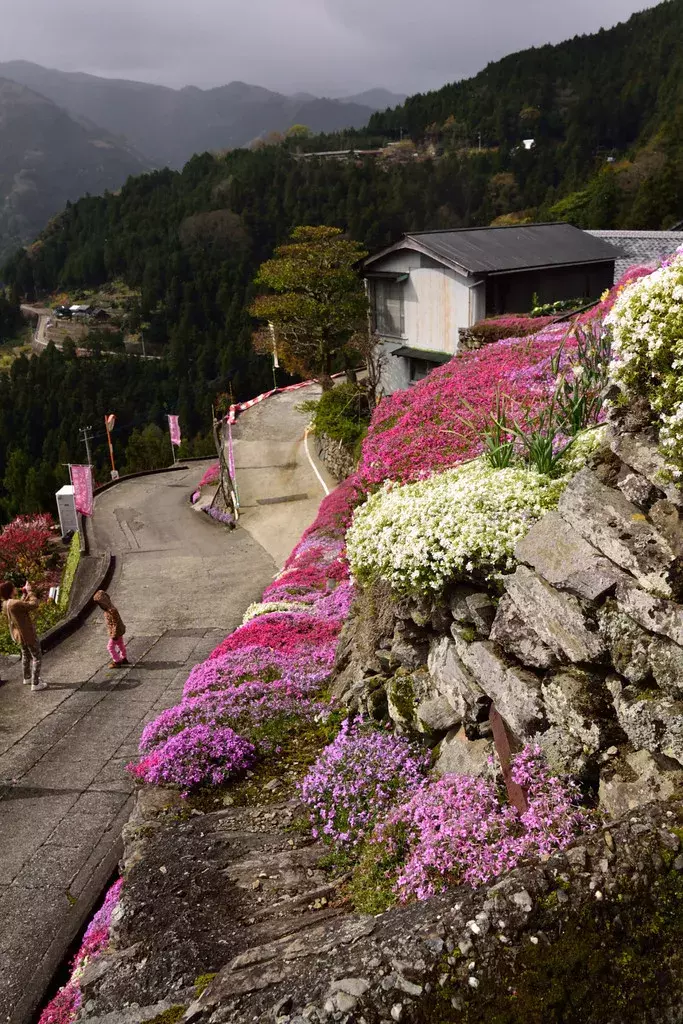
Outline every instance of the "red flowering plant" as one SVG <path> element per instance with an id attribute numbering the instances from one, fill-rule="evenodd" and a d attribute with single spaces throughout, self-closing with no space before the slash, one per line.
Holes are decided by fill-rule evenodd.
<path id="1" fill-rule="evenodd" d="M 51 566 L 53 551 L 51 540 L 53 536 L 54 521 L 49 514 L 19 516 L 0 531 L 0 578 L 21 587 L 27 580 L 35 584 L 43 582 Z"/>

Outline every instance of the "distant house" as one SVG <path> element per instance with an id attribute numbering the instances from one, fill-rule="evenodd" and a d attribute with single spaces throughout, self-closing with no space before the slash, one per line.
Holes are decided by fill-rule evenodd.
<path id="1" fill-rule="evenodd" d="M 92 309 L 89 315 L 90 320 L 100 323 L 105 323 L 111 321 L 111 316 L 109 312 L 101 307 L 97 307 Z"/>
<path id="2" fill-rule="evenodd" d="M 69 307 L 71 313 L 73 317 L 82 318 L 87 316 L 92 312 L 92 307 L 89 305 L 84 305 L 74 304 Z"/>
<path id="3" fill-rule="evenodd" d="M 590 234 L 619 248 L 621 252 L 616 261 L 615 277 L 616 281 L 632 266 L 654 266 L 663 258 L 675 252 L 678 247 L 683 246 L 683 225 L 677 225 L 675 229 L 663 231 L 619 230 L 590 230 Z"/>
<path id="4" fill-rule="evenodd" d="M 383 379 L 384 391 L 392 392 L 424 377 L 435 365 L 449 360 L 458 350 L 459 332 L 487 316 L 528 312 L 536 301 L 544 303 L 576 298 L 592 300 L 613 284 L 615 261 L 621 253 L 608 242 L 568 224 L 554 223 L 414 233 L 364 261 L 364 271 L 370 299 L 373 326 L 387 355 Z"/>

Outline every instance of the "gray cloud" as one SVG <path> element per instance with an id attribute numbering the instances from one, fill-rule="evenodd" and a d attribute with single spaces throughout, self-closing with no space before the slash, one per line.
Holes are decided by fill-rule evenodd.
<path id="1" fill-rule="evenodd" d="M 190 83 L 205 87 L 238 79 L 284 91 L 306 90 L 329 94 L 350 93 L 379 84 L 407 92 L 428 89 L 476 72 L 485 64 L 515 50 L 612 25 L 649 5 L 646 0 L 581 0 L 479 0 L 475 5 L 459 0 L 248 0 L 116 0 L 24 0 L 3 12 L 0 60 L 23 59 L 54 67 L 181 86 Z"/>

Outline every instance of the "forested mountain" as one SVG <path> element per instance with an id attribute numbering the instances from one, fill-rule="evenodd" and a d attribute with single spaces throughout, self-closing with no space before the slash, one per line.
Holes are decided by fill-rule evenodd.
<path id="1" fill-rule="evenodd" d="M 332 132 L 351 127 L 361 128 L 379 105 L 388 106 L 393 97 L 382 90 L 349 100 L 334 100 L 307 96 L 291 97 L 260 87 L 238 82 L 207 90 L 191 87 L 176 89 L 132 81 L 107 79 L 87 74 L 54 70 L 23 61 L 0 64 L 0 75 L 18 82 L 47 97 L 74 116 L 86 118 L 110 132 L 126 139 L 157 165 L 179 168 L 194 154 L 244 146 L 263 134 L 285 131 L 296 123 L 306 125 L 312 132 Z"/>
<path id="2" fill-rule="evenodd" d="M 144 171 L 149 165 L 133 148 L 112 137 L 108 132 L 77 121 L 46 98 L 14 82 L 0 78 L 0 257 L 8 255 L 20 245 L 33 239 L 53 215 L 62 209 L 68 200 L 75 200 L 87 193 L 97 193 L 120 186 L 127 176 Z"/>
<path id="3" fill-rule="evenodd" d="M 525 139 L 535 139 L 535 163 L 547 185 L 546 209 L 554 198 L 572 196 L 556 214 L 590 226 L 609 227 L 608 220 L 639 226 L 658 227 L 683 216 L 683 0 L 666 0 L 658 6 L 637 14 L 612 29 L 513 54 L 490 65 L 475 77 L 409 98 L 403 106 L 372 116 L 368 130 L 374 134 L 408 132 L 415 140 L 430 139 L 447 148 L 497 147 L 508 154 Z M 524 182 L 509 182 L 511 189 Z"/>

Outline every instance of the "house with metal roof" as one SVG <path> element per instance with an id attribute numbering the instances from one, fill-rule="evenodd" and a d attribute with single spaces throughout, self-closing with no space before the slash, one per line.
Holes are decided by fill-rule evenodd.
<path id="1" fill-rule="evenodd" d="M 488 316 L 527 313 L 537 302 L 547 303 L 565 299 L 594 300 L 613 284 L 615 262 L 621 252 L 607 241 L 566 223 L 553 223 L 410 233 L 392 246 L 368 258 L 363 265 L 369 295 L 373 327 L 385 352 L 383 379 L 384 391 L 392 392 L 424 377 L 436 364 L 447 362 L 458 350 L 459 332 Z"/>
<path id="2" fill-rule="evenodd" d="M 672 254 L 683 245 L 683 223 L 669 230 L 658 231 L 617 229 L 613 230 L 590 230 L 589 233 L 595 237 L 608 242 L 621 250 L 621 255 L 616 259 L 615 276 L 616 281 L 632 266 L 647 266 L 656 267 L 661 259 Z"/>

